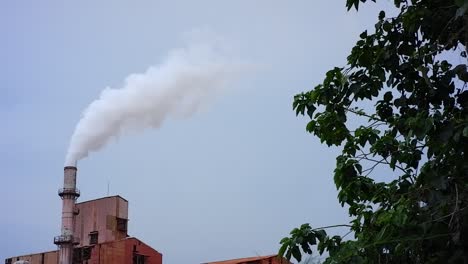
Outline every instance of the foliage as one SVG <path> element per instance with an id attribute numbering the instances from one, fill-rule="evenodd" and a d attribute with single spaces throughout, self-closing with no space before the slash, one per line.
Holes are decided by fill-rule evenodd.
<path id="1" fill-rule="evenodd" d="M 348 67 L 329 70 L 324 81 L 312 90 L 295 96 L 293 106 L 297 114 L 306 115 L 311 119 L 305 129 L 329 146 L 342 146 L 342 153 L 338 156 L 334 176 L 339 202 L 348 208 L 351 221 L 348 225 L 355 239 L 346 240 L 339 236 L 329 237 L 325 231 L 326 227 L 313 229 L 308 223 L 293 230 L 290 236 L 281 240 L 280 255 L 301 261 L 303 254 L 311 254 L 315 246 L 319 254 L 329 252 L 324 263 L 468 263 L 468 92 L 466 88 L 468 80 L 467 62 L 468 32 L 468 0 L 393 0 L 398 16 L 387 18 L 384 11 L 380 11 L 374 33 L 363 32 L 348 57 Z M 390 168 L 388 175 L 377 175 L 385 181 L 375 180 L 376 167 Z M 358 9 L 360 3 L 367 0 L 347 0 L 346 7 Z M 347 120 L 352 116 L 361 123 L 356 126 Z M 453 65 L 446 59 L 452 55 L 459 65 Z M 363 107 L 366 101 L 372 103 L 374 107 Z"/>

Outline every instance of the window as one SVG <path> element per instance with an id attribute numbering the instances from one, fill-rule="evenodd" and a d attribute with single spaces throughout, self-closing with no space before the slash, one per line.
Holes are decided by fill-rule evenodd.
<path id="1" fill-rule="evenodd" d="M 73 251 L 73 256 L 72 263 L 74 264 L 78 264 L 82 263 L 82 252 L 81 248 L 75 248 Z"/>
<path id="2" fill-rule="evenodd" d="M 134 254 L 133 257 L 133 264 L 145 264 L 146 262 L 146 257 L 144 255 Z"/>
<path id="3" fill-rule="evenodd" d="M 118 231 L 127 232 L 127 225 L 128 219 L 120 218 L 117 217 L 116 220 L 117 218 L 117 229 Z"/>
<path id="4" fill-rule="evenodd" d="M 89 236 L 90 240 L 89 244 L 93 245 L 94 244 L 98 244 L 98 232 L 96 231 L 92 231 L 94 232 L 90 232 Z"/>
<path id="5" fill-rule="evenodd" d="M 92 247 L 86 247 L 82 249 L 84 250 L 82 252 L 83 258 L 83 260 L 89 260 L 91 257 L 91 251 Z"/>

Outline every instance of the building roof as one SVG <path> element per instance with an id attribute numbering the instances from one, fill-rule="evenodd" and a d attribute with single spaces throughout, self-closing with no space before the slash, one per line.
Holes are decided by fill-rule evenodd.
<path id="1" fill-rule="evenodd" d="M 58 250 L 51 250 L 42 252 L 31 253 L 20 255 L 7 257 L 6 259 L 15 259 L 19 257 L 31 256 L 33 255 L 44 254 L 58 252 Z"/>
<path id="2" fill-rule="evenodd" d="M 263 260 L 265 260 L 279 256 L 275 254 L 276 255 L 259 256 L 253 257 L 243 258 L 228 260 L 211 262 L 203 263 L 206 264 L 242 264 L 246 263 L 247 264 L 251 262 Z"/>
<path id="3" fill-rule="evenodd" d="M 94 199 L 80 202 L 75 203 L 78 205 L 78 204 L 82 204 L 90 202 L 93 202 L 99 200 L 110 199 L 115 198 L 119 198 L 127 202 L 129 201 L 119 195 L 115 195 L 113 196 L 108 196 Z"/>

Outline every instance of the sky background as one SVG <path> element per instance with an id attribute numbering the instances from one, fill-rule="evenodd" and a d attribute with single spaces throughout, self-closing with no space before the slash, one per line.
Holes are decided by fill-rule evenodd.
<path id="1" fill-rule="evenodd" d="M 314 227 L 347 223 L 347 211 L 338 204 L 332 175 L 338 149 L 328 148 L 305 131 L 306 119 L 296 117 L 291 107 L 293 95 L 311 88 L 323 80 L 324 72 L 335 66 L 342 66 L 358 36 L 365 28 L 373 28 L 379 10 L 390 7 L 390 1 L 363 5 L 357 17 L 355 10 L 347 13 L 344 0 L 295 1 L 85 1 L 0 1 L 0 118 L 2 125 L 0 132 L 1 203 L 0 232 L 0 258 L 55 249 L 52 238 L 60 233 L 61 202 L 56 190 L 62 186 L 64 158 L 70 137 L 85 107 L 99 96 L 100 91 L 107 86 L 120 87 L 128 74 L 145 71 L 149 66 L 160 64 L 172 49 L 185 46 L 183 39 L 185 33 L 200 29 L 208 30 L 225 39 L 241 58 L 262 65 L 261 69 L 236 83 L 235 88 L 225 93 L 188 120 L 168 119 L 160 130 L 151 130 L 122 137 L 78 163 L 77 183 L 82 195 L 80 201 L 106 196 L 109 182 L 111 195 L 120 195 L 129 201 L 129 234 L 140 239 L 162 253 L 164 264 L 193 263 L 276 253 L 281 239 L 293 228 L 308 222 Z"/>

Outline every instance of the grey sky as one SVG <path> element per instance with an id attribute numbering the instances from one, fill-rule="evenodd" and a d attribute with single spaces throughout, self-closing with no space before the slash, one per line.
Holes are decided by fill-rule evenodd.
<path id="1" fill-rule="evenodd" d="M 231 90 L 218 98 L 204 110 L 187 120 L 168 119 L 161 129 L 122 137 L 78 164 L 78 186 L 82 194 L 81 201 L 107 195 L 107 181 L 110 181 L 110 195 L 119 194 L 130 201 L 129 235 L 138 237 L 162 253 L 166 264 L 198 263 L 206 261 L 275 253 L 280 239 L 294 227 L 306 222 L 319 226 L 346 222 L 347 214 L 338 204 L 332 175 L 337 151 L 320 144 L 318 140 L 305 132 L 305 119 L 295 117 L 291 109 L 292 95 L 311 88 L 323 79 L 323 74 L 333 66 L 341 66 L 360 32 L 373 26 L 378 9 L 390 3 L 368 4 L 357 17 L 355 12 L 346 12 L 345 1 L 110 1 L 1 1 L 0 6 L 0 95 L 0 117 L 3 123 L 0 133 L 0 165 L 2 169 L 0 258 L 53 249 L 52 237 L 59 234 L 61 202 L 56 194 L 62 180 L 64 158 L 70 137 L 83 109 L 107 86 L 119 87 L 129 73 L 142 72 L 149 66 L 160 63 L 171 49 L 184 46 L 182 35 L 192 30 L 207 29 L 226 39 L 241 58 L 263 65 L 262 70 L 237 83 L 238 89 Z"/>

